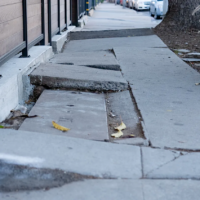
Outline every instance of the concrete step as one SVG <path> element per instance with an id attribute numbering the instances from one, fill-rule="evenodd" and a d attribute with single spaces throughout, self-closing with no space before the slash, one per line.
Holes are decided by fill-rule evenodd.
<path id="1" fill-rule="evenodd" d="M 69 200 L 76 200 L 80 199 L 89 200 L 134 200 L 161 200 L 187 200 L 191 198 L 194 200 L 198 200 L 200 193 L 200 186 L 198 181 L 184 180 L 84 180 L 86 181 L 74 182 L 75 183 L 65 185 L 61 187 L 48 190 L 32 191 L 5 193 L 0 193 L 0 198 L 6 200 L 44 200 L 62 200 L 67 198 Z"/>
<path id="2" fill-rule="evenodd" d="M 68 136 L 88 139 L 95 140 L 99 140 L 103 141 L 109 139 L 108 135 L 107 120 L 107 115 L 105 102 L 105 98 L 104 94 L 100 94 L 81 92 L 65 91 L 45 90 L 42 94 L 33 108 L 29 114 L 30 116 L 37 115 L 40 117 L 32 118 L 28 118 L 25 120 L 19 130 L 38 132 L 59 135 L 57 134 Z M 52 121 L 55 121 L 59 124 L 66 127 L 72 129 L 67 132 L 62 132 L 52 127 Z"/>
<path id="3" fill-rule="evenodd" d="M 87 52 L 82 52 L 66 53 L 56 54 L 53 59 L 50 60 L 50 63 L 64 64 L 69 65 L 78 65 L 85 66 L 89 67 L 103 69 L 120 71 L 120 66 L 114 55 L 111 51 L 107 50 L 109 51 L 105 51 Z"/>
<path id="4" fill-rule="evenodd" d="M 30 80 L 31 84 L 36 85 L 41 85 L 50 88 L 59 88 L 70 89 L 91 90 L 106 91 L 110 90 L 112 91 L 125 90 L 129 87 L 126 81 L 122 76 L 121 72 L 117 71 L 106 70 L 96 69 L 80 66 L 72 65 L 68 65 L 54 64 L 48 63 L 46 64 L 42 64 L 37 68 L 30 74 Z"/>
<path id="5" fill-rule="evenodd" d="M 145 36 L 154 35 L 153 31 L 149 28 L 141 28 L 139 29 L 132 29 L 114 30 L 103 30 L 97 31 L 73 32 L 70 33 L 70 40 L 83 40 L 88 39 L 105 38 L 113 38 L 118 37 L 116 38 L 123 37 L 130 37 L 141 36 Z"/>

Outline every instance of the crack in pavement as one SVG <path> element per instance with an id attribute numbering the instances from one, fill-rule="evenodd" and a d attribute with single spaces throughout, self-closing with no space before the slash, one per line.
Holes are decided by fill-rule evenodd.
<path id="1" fill-rule="evenodd" d="M 177 156 L 173 154 L 174 156 L 175 157 L 171 160 L 157 167 L 157 168 L 150 171 L 143 176 L 145 177 L 151 173 L 155 171 L 168 164 L 175 161 L 176 160 L 181 157 L 190 154 L 188 153 L 182 154 L 182 152 L 179 152 L 179 155 Z"/>

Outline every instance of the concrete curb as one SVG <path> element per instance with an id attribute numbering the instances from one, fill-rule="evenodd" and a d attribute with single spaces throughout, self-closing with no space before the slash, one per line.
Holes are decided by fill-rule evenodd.
<path id="1" fill-rule="evenodd" d="M 88 21 L 88 17 L 89 16 L 85 15 L 79 20 L 78 21 L 78 27 L 79 27 L 83 28 L 87 23 Z"/>
<path id="2" fill-rule="evenodd" d="M 75 30 L 75 26 L 69 26 L 67 31 L 61 32 L 61 35 L 55 35 L 52 39 L 52 45 L 54 53 L 58 53 L 62 51 L 63 46 L 68 39 L 67 38 L 67 37 L 70 31 L 71 32 L 74 28 Z"/>
<path id="3" fill-rule="evenodd" d="M 35 68 L 39 63 L 43 63 L 47 61 L 53 56 L 52 47 L 48 46 L 33 46 L 29 51 L 29 53 L 30 57 L 26 58 L 19 58 L 21 54 L 17 55 L 1 66 L 1 73 L 2 77 L 0 80 L 0 105 L 1 109 L 0 116 L 0 121 L 2 121 L 9 115 L 10 111 L 11 110 L 15 108 L 18 104 L 23 104 L 24 100 L 24 90 L 23 75 L 33 68 Z"/>

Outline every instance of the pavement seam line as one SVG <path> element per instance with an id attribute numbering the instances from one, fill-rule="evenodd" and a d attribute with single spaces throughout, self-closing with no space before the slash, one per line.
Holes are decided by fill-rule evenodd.
<path id="1" fill-rule="evenodd" d="M 144 169 L 143 158 L 143 154 L 141 146 L 140 148 L 140 152 L 141 166 L 142 178 L 144 178 Z"/>
<path id="2" fill-rule="evenodd" d="M 171 160 L 157 167 L 157 168 L 150 171 L 146 174 L 144 176 L 146 179 L 146 176 L 155 171 L 168 164 L 172 162 L 173 162 L 179 158 L 183 156 L 188 155 L 188 153 L 187 153 L 183 155 L 181 153 L 180 151 L 179 156 L 176 157 L 174 154 L 174 158 Z"/>

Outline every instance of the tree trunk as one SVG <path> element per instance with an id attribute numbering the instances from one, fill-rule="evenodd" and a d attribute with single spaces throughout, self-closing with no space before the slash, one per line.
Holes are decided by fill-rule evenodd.
<path id="1" fill-rule="evenodd" d="M 200 0 L 169 0 L 169 8 L 168 12 L 165 17 L 163 21 L 160 25 L 156 27 L 157 31 L 159 29 L 171 29 L 171 31 L 187 31 L 192 29 L 196 30 L 200 30 Z"/>

